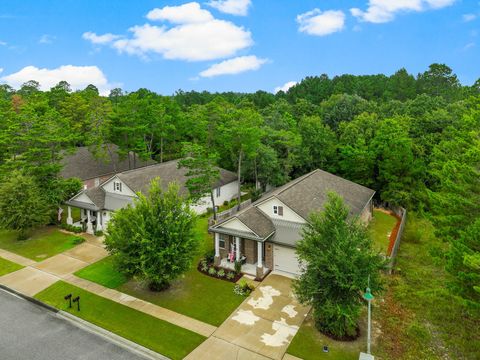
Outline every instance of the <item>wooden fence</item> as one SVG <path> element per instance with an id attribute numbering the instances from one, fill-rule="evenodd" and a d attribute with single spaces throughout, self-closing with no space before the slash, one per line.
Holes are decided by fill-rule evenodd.
<path id="1" fill-rule="evenodd" d="M 389 249 L 388 255 L 387 257 L 389 260 L 387 267 L 389 273 L 392 273 L 395 263 L 396 256 L 399 248 L 405 227 L 406 222 L 407 218 L 407 211 L 405 208 L 393 206 L 388 206 L 389 211 L 390 210 L 401 219 L 400 221 L 400 225 L 396 234 L 395 240 L 393 244 Z"/>
<path id="2" fill-rule="evenodd" d="M 231 216 L 250 205 L 253 201 L 251 199 L 247 199 L 240 204 L 240 210 L 238 209 L 236 205 L 231 208 L 219 213 L 217 213 L 217 222 L 221 221 Z M 213 225 L 213 215 L 209 220 L 209 225 Z"/>

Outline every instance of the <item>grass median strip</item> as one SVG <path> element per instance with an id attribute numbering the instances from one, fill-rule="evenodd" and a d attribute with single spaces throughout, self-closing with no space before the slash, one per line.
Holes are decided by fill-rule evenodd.
<path id="1" fill-rule="evenodd" d="M 23 266 L 2 258 L 0 258 L 0 276 L 2 276 L 15 271 L 19 270 L 23 268 Z"/>
<path id="2" fill-rule="evenodd" d="M 61 281 L 59 281 L 35 296 L 35 298 L 61 310 L 67 311 L 85 320 L 150 349 L 173 359 L 182 359 L 206 339 L 203 336 L 130 308 Z M 68 305 L 64 298 L 68 294 L 81 297 L 81 312 L 76 311 L 76 307 L 68 310 Z"/>
<path id="3" fill-rule="evenodd" d="M 86 280 L 88 280 L 109 288 L 114 289 L 125 283 L 128 279 L 119 271 L 116 268 L 114 264 L 114 258 L 111 256 L 109 256 L 76 272 L 75 275 Z"/>

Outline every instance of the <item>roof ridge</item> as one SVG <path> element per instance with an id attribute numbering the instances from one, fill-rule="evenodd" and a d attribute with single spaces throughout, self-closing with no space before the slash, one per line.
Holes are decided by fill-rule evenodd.
<path id="1" fill-rule="evenodd" d="M 292 182 L 285 184 L 289 186 L 287 186 L 279 191 L 278 193 L 271 195 L 279 195 L 281 194 L 292 187 L 293 186 L 303 181 L 312 175 L 316 172 L 320 170 L 318 168 L 296 179 L 291 181 Z"/>
<path id="2" fill-rule="evenodd" d="M 140 170 L 144 170 L 144 169 L 156 166 L 159 167 L 166 165 L 173 162 L 179 161 L 181 159 L 175 159 L 171 160 L 164 162 L 152 164 L 137 168 L 133 169 L 131 169 L 116 173 L 114 174 L 116 175 L 128 173 Z"/>

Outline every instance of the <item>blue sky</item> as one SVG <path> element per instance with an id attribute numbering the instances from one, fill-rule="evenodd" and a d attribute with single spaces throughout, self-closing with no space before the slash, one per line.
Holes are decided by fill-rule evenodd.
<path id="1" fill-rule="evenodd" d="M 70 82 L 73 88 L 81 88 L 92 82 L 105 93 L 117 85 L 130 92 L 143 87 L 165 94 L 172 94 L 175 90 L 244 91 L 264 90 L 269 91 L 308 76 L 326 73 L 331 76 L 347 73 L 356 74 L 392 73 L 402 67 L 415 74 L 424 70 L 433 62 L 445 63 L 452 67 L 464 84 L 471 84 L 480 77 L 480 2 L 476 0 L 254 0 L 206 0 L 202 2 L 137 0 L 132 1 L 83 0 L 1 1 L 0 11 L 0 81 L 16 87 L 31 78 L 38 80 L 45 89 L 63 78 Z"/>

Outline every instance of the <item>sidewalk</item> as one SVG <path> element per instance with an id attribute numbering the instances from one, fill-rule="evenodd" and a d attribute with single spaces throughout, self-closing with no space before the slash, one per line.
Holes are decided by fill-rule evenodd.
<path id="1" fill-rule="evenodd" d="M 116 302 L 199 334 L 208 338 L 218 328 L 211 325 L 134 297 L 75 276 L 73 273 L 109 255 L 96 238 L 90 237 L 87 241 L 63 253 L 39 262 L 34 261 L 4 250 L 0 250 L 0 256 L 6 259 L 25 266 L 23 269 L 5 275 L 0 278 L 0 283 L 12 289 L 29 296 L 33 296 L 60 280 L 64 281 L 100 296 Z"/>

